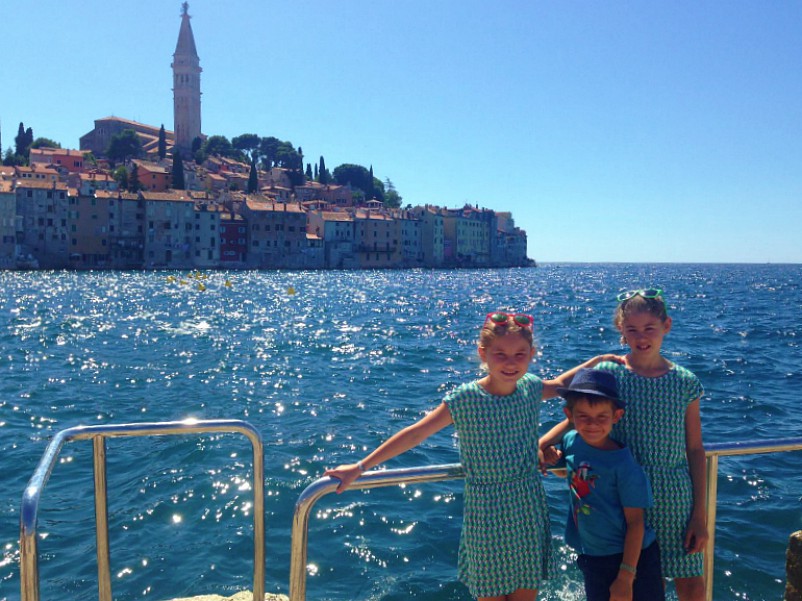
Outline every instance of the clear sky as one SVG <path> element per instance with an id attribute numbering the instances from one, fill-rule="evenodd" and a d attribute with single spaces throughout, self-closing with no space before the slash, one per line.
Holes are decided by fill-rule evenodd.
<path id="1" fill-rule="evenodd" d="M 344 162 L 372 166 L 377 177 L 391 180 L 406 204 L 471 205 L 512 212 L 518 225 L 527 231 L 529 256 L 541 262 L 802 262 L 802 1 L 630 2 L 607 1 L 345 0 L 191 0 L 189 10 L 202 69 L 202 130 L 232 138 L 245 132 L 277 137 L 302 147 L 307 162 L 316 163 L 322 154 L 329 170 Z M 0 0 L 0 119 L 3 149 L 12 146 L 20 120 L 35 133 L 74 149 L 96 119 L 112 115 L 173 129 L 171 63 L 180 24 L 180 0 L 84 0 L 80 2 Z"/>

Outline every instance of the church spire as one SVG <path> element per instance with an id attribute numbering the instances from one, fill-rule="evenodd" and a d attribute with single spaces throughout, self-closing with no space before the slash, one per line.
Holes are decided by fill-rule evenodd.
<path id="1" fill-rule="evenodd" d="M 176 147 L 189 152 L 194 139 L 201 136 L 201 128 L 200 75 L 201 71 L 188 11 L 188 2 L 182 3 L 181 25 L 172 64 L 173 74 L 174 109 L 174 130 Z"/>

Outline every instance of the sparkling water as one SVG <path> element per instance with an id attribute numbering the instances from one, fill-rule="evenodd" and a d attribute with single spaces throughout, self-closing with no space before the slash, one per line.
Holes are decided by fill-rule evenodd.
<path id="1" fill-rule="evenodd" d="M 235 418 L 251 422 L 264 436 L 266 469 L 267 591 L 288 593 L 291 515 L 299 493 L 328 467 L 354 460 L 435 406 L 452 387 L 480 374 L 475 341 L 485 313 L 499 308 L 534 314 L 538 356 L 530 371 L 548 378 L 600 352 L 623 352 L 611 320 L 619 290 L 655 285 L 663 286 L 675 325 L 663 344 L 667 357 L 697 373 L 706 388 L 701 410 L 706 443 L 799 436 L 802 424 L 798 398 L 802 385 L 802 265 L 650 265 L 554 264 L 532 269 L 444 271 L 278 272 L 0 272 L 0 516 L 0 599 L 19 599 L 19 508 L 23 489 L 53 434 L 75 425 L 177 420 L 185 418 Z M 252 504 L 250 444 L 234 435 L 194 435 L 157 438 L 108 440 L 109 516 L 113 591 L 116 600 L 162 599 L 212 593 L 229 595 L 252 586 Z M 461 481 L 347 492 L 320 500 L 309 523 L 308 599 L 443 600 L 470 598 L 455 576 L 462 507 Z M 721 459 L 715 565 L 715 599 L 775 600 L 782 597 L 787 536 L 802 527 L 802 486 L 797 453 Z M 41 598 L 97 599 L 91 444 L 77 441 L 64 448 L 43 495 L 39 514 Z M 539 599 L 581 599 L 581 578 L 561 537 L 565 509 L 565 481 L 545 478 L 562 575 L 545 586 Z M 450 428 L 386 465 L 396 467 L 458 462 L 457 442 Z M 562 418 L 559 400 L 544 403 L 543 428 Z"/>

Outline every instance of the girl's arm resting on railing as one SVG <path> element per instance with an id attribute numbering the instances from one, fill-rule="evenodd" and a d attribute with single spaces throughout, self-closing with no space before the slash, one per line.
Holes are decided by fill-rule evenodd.
<path id="1" fill-rule="evenodd" d="M 444 402 L 417 422 L 403 429 L 392 436 L 361 461 L 353 464 L 345 464 L 325 471 L 324 475 L 339 479 L 340 484 L 335 492 L 341 493 L 356 479 L 365 471 L 374 467 L 416 446 L 430 436 L 453 423 L 449 408 Z"/>

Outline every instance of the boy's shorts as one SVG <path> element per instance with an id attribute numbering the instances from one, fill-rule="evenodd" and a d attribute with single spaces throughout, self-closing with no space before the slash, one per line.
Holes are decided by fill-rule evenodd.
<path id="1" fill-rule="evenodd" d="M 577 562 L 584 577 L 587 601 L 609 601 L 610 595 L 610 587 L 617 577 L 622 561 L 623 553 L 602 556 L 579 555 Z M 637 573 L 633 586 L 633 601 L 665 601 L 665 590 L 660 563 L 659 547 L 656 541 L 641 551 L 637 569 Z"/>

